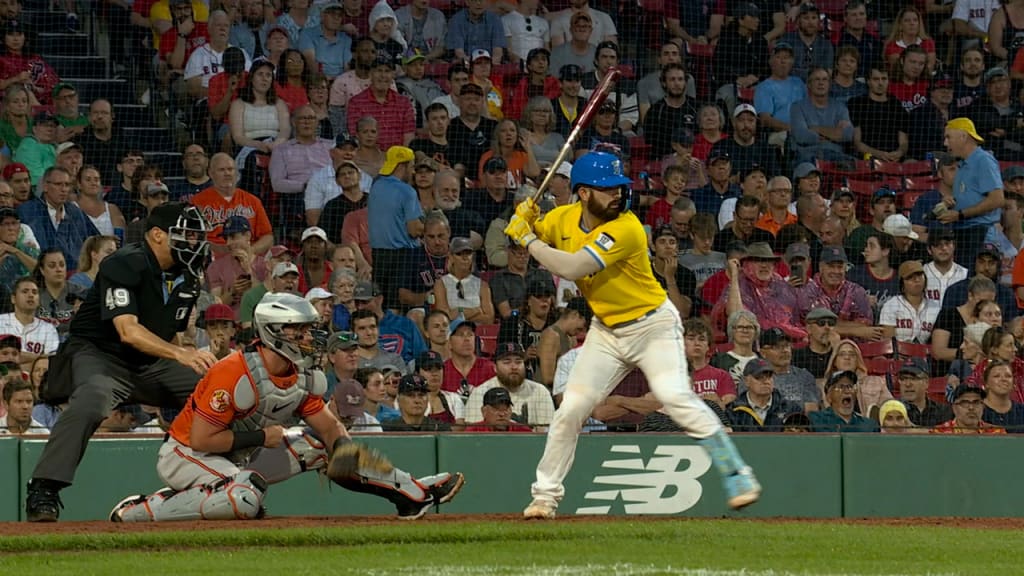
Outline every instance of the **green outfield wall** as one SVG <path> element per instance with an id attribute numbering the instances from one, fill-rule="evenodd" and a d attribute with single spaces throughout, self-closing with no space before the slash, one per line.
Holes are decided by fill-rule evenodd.
<path id="1" fill-rule="evenodd" d="M 760 517 L 1024 516 L 1014 480 L 1024 476 L 1024 438 L 846 435 L 736 435 L 736 442 L 764 485 L 764 499 L 742 515 Z M 671 434 L 592 434 L 581 437 L 559 514 L 664 514 L 708 517 L 734 514 L 725 508 L 718 474 L 706 454 L 687 437 Z M 396 464 L 418 477 L 444 470 L 465 472 L 467 482 L 460 496 L 443 510 L 452 513 L 517 513 L 530 501 L 529 488 L 546 439 L 543 435 L 449 434 L 443 435 L 363 436 L 362 440 L 388 454 Z M 93 439 L 72 487 L 61 493 L 65 505 L 62 520 L 104 520 L 114 504 L 127 495 L 152 492 L 161 487 L 154 465 L 161 439 Z M 380 499 L 343 490 L 314 474 L 306 474 L 271 487 L 265 504 L 272 515 L 358 515 L 393 514 L 393 506 Z M 0 467 L 0 520 L 22 520 L 25 486 L 46 441 L 0 437 L 0 461 L 12 464 Z"/>

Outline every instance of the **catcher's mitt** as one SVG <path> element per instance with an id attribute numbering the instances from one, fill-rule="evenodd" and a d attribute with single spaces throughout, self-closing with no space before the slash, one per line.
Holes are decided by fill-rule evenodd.
<path id="1" fill-rule="evenodd" d="M 393 466 L 387 458 L 378 452 L 364 445 L 343 438 L 336 441 L 330 453 L 326 473 L 330 480 L 340 483 L 347 480 L 356 479 L 363 475 L 359 471 L 366 471 L 381 474 L 387 474 L 393 471 Z"/>

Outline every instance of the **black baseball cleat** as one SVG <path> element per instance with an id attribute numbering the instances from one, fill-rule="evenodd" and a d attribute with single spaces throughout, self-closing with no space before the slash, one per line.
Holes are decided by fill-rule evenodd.
<path id="1" fill-rule="evenodd" d="M 33 480 L 28 484 L 25 508 L 27 522 L 57 522 L 63 505 L 59 495 L 59 490 L 49 483 Z"/>
<path id="2" fill-rule="evenodd" d="M 396 503 L 399 518 L 403 520 L 417 520 L 426 514 L 432 506 L 446 503 L 452 500 L 464 484 L 464 476 L 460 473 L 451 474 L 446 473 L 426 477 L 416 480 L 425 491 L 425 498 L 421 501 L 408 500 Z"/>

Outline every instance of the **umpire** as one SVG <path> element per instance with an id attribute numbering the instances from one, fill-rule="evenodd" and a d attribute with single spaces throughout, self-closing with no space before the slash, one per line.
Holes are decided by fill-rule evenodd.
<path id="1" fill-rule="evenodd" d="M 68 401 L 53 430 L 27 488 L 26 517 L 29 522 L 56 522 L 62 505 L 58 491 L 70 485 L 91 436 L 116 406 L 130 402 L 180 408 L 194 388 L 199 378 L 217 360 L 211 353 L 186 349 L 171 342 L 178 332 L 185 329 L 210 252 L 206 237 L 209 227 L 197 209 L 181 203 L 170 203 L 154 208 L 146 221 L 145 241 L 127 245 L 103 261 L 94 284 L 71 323 L 69 337 L 52 360 L 41 394 L 46 402 L 54 405 Z"/>

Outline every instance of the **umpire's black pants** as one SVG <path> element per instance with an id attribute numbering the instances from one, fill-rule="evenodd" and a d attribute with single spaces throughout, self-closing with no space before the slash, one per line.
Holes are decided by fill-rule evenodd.
<path id="1" fill-rule="evenodd" d="M 53 402 L 69 396 L 68 405 L 60 414 L 33 474 L 33 479 L 46 479 L 70 485 L 90 439 L 101 423 L 118 405 L 125 403 L 140 403 L 163 407 L 181 408 L 196 385 L 200 376 L 192 370 L 173 361 L 162 359 L 144 366 L 131 365 L 123 359 L 102 351 L 86 339 L 71 337 L 60 349 L 51 361 L 44 386 L 44 399 Z"/>

